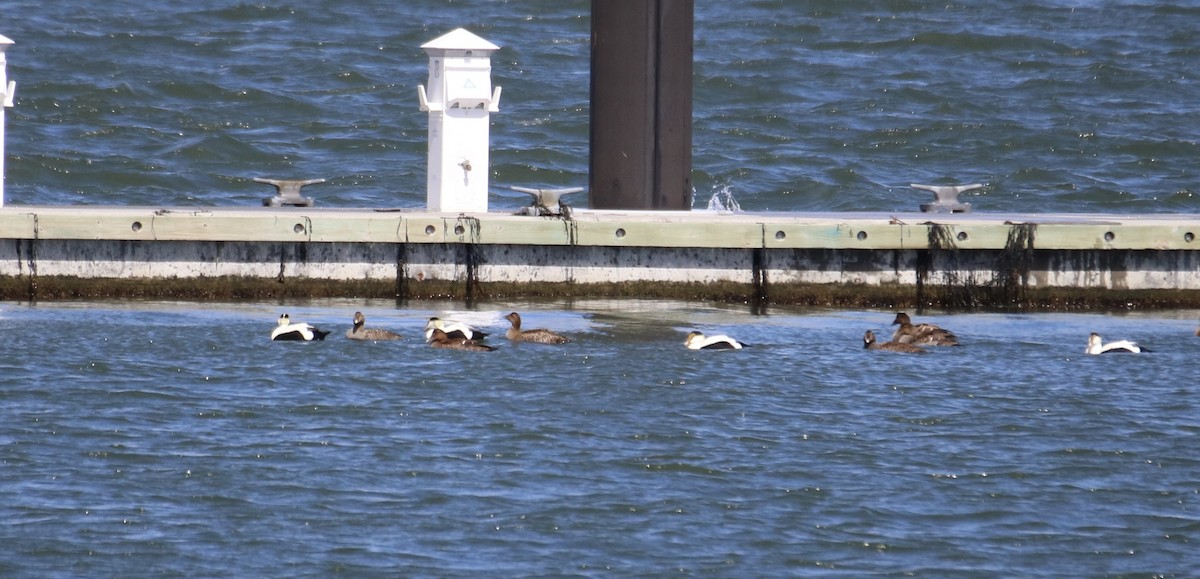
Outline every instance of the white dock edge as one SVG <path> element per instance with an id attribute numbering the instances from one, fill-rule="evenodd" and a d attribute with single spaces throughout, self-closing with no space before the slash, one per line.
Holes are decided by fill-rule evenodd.
<path id="1" fill-rule="evenodd" d="M 64 276 L 91 279 L 141 279 L 227 277 L 279 279 L 449 281 L 479 283 L 610 283 L 614 282 L 735 283 L 875 285 L 937 283 L 937 277 L 984 280 L 1020 252 L 1025 283 L 1032 288 L 1200 290 L 1200 215 L 833 213 L 761 213 L 573 211 L 573 219 L 492 213 L 450 214 L 411 210 L 303 208 L 195 208 L 27 206 L 0 208 L 0 276 Z"/>

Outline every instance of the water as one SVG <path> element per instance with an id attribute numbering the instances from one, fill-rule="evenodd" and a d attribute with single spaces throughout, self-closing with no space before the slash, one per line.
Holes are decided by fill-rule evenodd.
<path id="1" fill-rule="evenodd" d="M 111 302 L 0 305 L 0 576 L 661 576 L 1193 576 L 1200 565 L 1196 551 L 1200 416 L 1192 378 L 1197 311 L 1118 314 L 922 314 L 958 332 L 966 346 L 909 357 L 861 350 L 862 331 L 887 332 L 893 312 L 775 308 L 759 317 L 738 306 L 632 300 L 462 304 L 327 300 L 261 303 Z M 913 210 L 929 196 L 908 183 L 988 182 L 965 199 L 979 211 L 1196 212 L 1200 3 L 1190 2 L 973 2 L 748 0 L 697 5 L 693 207 L 726 211 Z M 423 207 L 426 118 L 415 101 L 428 62 L 419 45 L 461 25 L 504 47 L 492 61 L 504 98 L 493 120 L 492 208 L 515 209 L 528 200 L 507 185 L 578 187 L 587 181 L 588 1 L 236 2 L 11 2 L 0 6 L 17 103 L 7 114 L 7 204 L 256 205 L 274 192 L 251 177 L 328 178 L 305 192 L 323 207 Z M 511 308 L 578 339 L 564 348 L 503 346 L 489 355 L 434 351 L 417 337 L 431 314 L 499 329 Z M 336 331 L 324 344 L 275 344 L 265 338 L 282 311 Z M 1089 331 L 1141 341 L 1155 352 L 1141 357 L 1083 357 Z M 681 348 L 689 329 L 731 333 L 755 346 L 737 353 L 695 353 Z M 360 308 L 371 324 L 411 337 L 399 343 L 357 344 L 339 338 Z"/>
<path id="2" fill-rule="evenodd" d="M 1191 374 L 1197 311 L 1138 314 L 921 314 L 956 332 L 966 345 L 917 356 L 862 350 L 862 331 L 886 332 L 894 312 L 781 309 L 753 317 L 742 307 L 636 300 L 485 304 L 467 311 L 445 302 L 346 301 L 277 304 L 105 303 L 0 304 L 0 541 L 0 575 L 41 577 L 170 575 L 217 576 L 477 576 L 650 575 L 1191 576 L 1200 564 L 1193 541 L 1200 535 L 1197 399 Z M 465 320 L 500 333 L 510 307 L 523 311 L 527 326 L 552 327 L 576 339 L 566 346 L 508 345 L 487 354 L 435 350 L 424 345 L 420 333 L 429 315 Z M 336 333 L 320 343 L 272 343 L 266 338 L 282 310 Z M 1155 352 L 1138 356 L 1082 356 L 1089 331 L 1140 341 Z M 681 346 L 690 329 L 729 333 L 754 345 L 741 352 L 692 352 Z M 408 340 L 361 344 L 340 338 L 356 308 L 367 313 L 368 325 L 398 330 Z"/>
<path id="3" fill-rule="evenodd" d="M 987 183 L 987 189 L 963 197 L 979 211 L 1163 213 L 1196 211 L 1199 112 L 1200 3 L 1133 1 L 975 2 L 744 0 L 696 3 L 693 206 L 703 210 L 715 193 L 729 191 L 745 211 L 915 210 L 930 194 L 909 189 L 909 183 Z M 426 115 L 418 110 L 416 86 L 426 82 L 427 58 L 418 46 L 459 25 L 504 47 L 493 58 L 495 84 L 504 87 L 500 113 L 493 115 L 492 208 L 517 209 L 527 200 L 510 185 L 564 187 L 587 185 L 589 1 L 412 0 L 403 2 L 305 0 L 266 4 L 229 0 L 79 3 L 9 0 L 0 31 L 18 43 L 8 50 L 10 77 L 18 82 L 16 107 L 8 111 L 8 204 L 256 205 L 274 192 L 251 177 L 326 178 L 328 183 L 306 190 L 323 207 L 424 207 Z"/>

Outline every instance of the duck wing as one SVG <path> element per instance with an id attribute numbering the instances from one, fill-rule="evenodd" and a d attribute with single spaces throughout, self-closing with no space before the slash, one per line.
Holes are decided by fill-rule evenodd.
<path id="1" fill-rule="evenodd" d="M 1109 353 L 1136 353 L 1149 352 L 1149 350 L 1141 347 L 1135 342 L 1127 340 L 1121 340 L 1108 343 L 1103 345 L 1100 350 L 1100 354 Z"/>
<path id="2" fill-rule="evenodd" d="M 363 328 L 355 332 L 348 332 L 347 337 L 351 339 L 367 341 L 387 341 L 398 340 L 402 338 L 399 334 L 385 329 L 367 328 Z"/>
<path id="3" fill-rule="evenodd" d="M 515 334 L 513 341 L 548 344 L 559 344 L 571 342 L 569 339 L 548 329 L 540 329 L 525 330 Z"/>
<path id="4" fill-rule="evenodd" d="M 956 336 L 951 332 L 931 324 L 917 324 L 919 325 L 903 326 L 893 334 L 893 342 L 911 344 L 945 346 L 952 346 L 959 345 Z"/>
<path id="5" fill-rule="evenodd" d="M 891 341 L 877 345 L 874 349 L 877 349 L 886 351 L 906 353 L 927 353 L 927 351 L 913 344 L 900 342 Z"/>
<path id="6" fill-rule="evenodd" d="M 291 323 L 293 324 L 281 325 L 272 332 L 271 337 L 272 341 L 304 341 L 323 340 L 331 331 L 324 331 L 317 328 L 306 323 Z"/>
<path id="7" fill-rule="evenodd" d="M 741 349 L 747 345 L 741 343 L 727 335 L 715 335 L 713 336 L 707 336 L 704 340 L 699 343 L 698 349 L 714 350 Z"/>

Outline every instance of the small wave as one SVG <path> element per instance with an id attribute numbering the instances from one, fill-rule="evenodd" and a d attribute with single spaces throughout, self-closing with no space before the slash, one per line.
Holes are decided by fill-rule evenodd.
<path id="1" fill-rule="evenodd" d="M 740 205 L 734 197 L 730 186 L 724 185 L 717 189 L 708 202 L 706 210 L 711 211 L 736 213 L 741 211 Z"/>

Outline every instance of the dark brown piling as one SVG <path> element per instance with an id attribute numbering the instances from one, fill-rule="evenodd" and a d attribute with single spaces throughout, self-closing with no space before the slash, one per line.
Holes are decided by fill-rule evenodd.
<path id="1" fill-rule="evenodd" d="M 692 191 L 692 120 L 694 0 L 592 0 L 591 96 L 589 202 L 593 209 L 690 210 Z"/>

